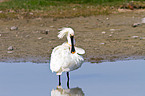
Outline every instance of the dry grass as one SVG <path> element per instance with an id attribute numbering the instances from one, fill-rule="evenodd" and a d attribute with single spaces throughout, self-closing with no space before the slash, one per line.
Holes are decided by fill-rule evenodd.
<path id="1" fill-rule="evenodd" d="M 96 6 L 88 5 L 70 4 L 67 6 L 58 6 L 60 7 L 52 6 L 48 8 L 50 9 L 44 10 L 28 10 L 24 9 L 16 10 L 9 9 L 1 12 L 0 14 L 0 18 L 36 18 L 41 17 L 45 18 L 46 17 L 61 18 L 65 18 L 82 16 L 86 17 L 84 16 L 89 16 L 101 14 L 109 14 L 117 10 L 113 7 L 107 6 Z"/>

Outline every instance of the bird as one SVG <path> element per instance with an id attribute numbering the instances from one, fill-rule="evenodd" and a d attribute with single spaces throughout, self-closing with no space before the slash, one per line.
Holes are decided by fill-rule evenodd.
<path id="1" fill-rule="evenodd" d="M 71 28 L 62 28 L 58 35 L 58 38 L 61 39 L 66 35 L 67 41 L 68 42 L 65 42 L 61 45 L 55 47 L 52 51 L 50 61 L 50 67 L 51 71 L 57 73 L 55 74 L 59 76 L 59 86 L 61 86 L 61 74 L 64 72 L 68 73 L 67 74 L 67 86 L 69 89 L 69 72 L 77 69 L 81 67 L 82 63 L 84 62 L 84 58 L 80 55 L 82 54 L 85 54 L 85 50 L 81 48 L 76 47 L 75 45 L 74 30 Z"/>

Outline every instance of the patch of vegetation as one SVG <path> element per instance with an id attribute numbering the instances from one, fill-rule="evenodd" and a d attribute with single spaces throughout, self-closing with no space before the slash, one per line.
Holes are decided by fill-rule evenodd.
<path id="1" fill-rule="evenodd" d="M 20 17 L 24 18 L 26 17 L 30 18 L 35 17 L 70 17 L 83 16 L 87 16 L 101 14 L 109 14 L 116 10 L 119 6 L 129 2 L 130 0 L 11 0 L 4 2 L 0 3 L 0 18 L 7 18 L 16 17 L 20 18 Z M 145 0 L 137 0 L 142 2 Z M 10 14 L 12 15 L 9 15 Z"/>

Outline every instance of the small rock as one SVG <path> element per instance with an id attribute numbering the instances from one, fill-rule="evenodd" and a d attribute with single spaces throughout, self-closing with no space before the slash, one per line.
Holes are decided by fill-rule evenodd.
<path id="1" fill-rule="evenodd" d="M 101 43 L 99 44 L 104 45 L 106 43 Z"/>
<path id="2" fill-rule="evenodd" d="M 43 34 L 48 34 L 49 30 L 45 30 L 43 31 L 39 32 Z"/>
<path id="3" fill-rule="evenodd" d="M 3 11 L 0 11 L 1 14 Z"/>
<path id="4" fill-rule="evenodd" d="M 110 34 L 109 37 L 112 37 L 112 34 Z"/>
<path id="5" fill-rule="evenodd" d="M 108 23 L 107 25 L 109 26 L 111 24 Z"/>
<path id="6" fill-rule="evenodd" d="M 14 52 L 12 51 L 7 51 L 7 53 L 11 54 L 12 53 Z"/>
<path id="7" fill-rule="evenodd" d="M 28 35 L 25 36 L 26 38 L 31 36 Z"/>
<path id="8" fill-rule="evenodd" d="M 28 14 L 33 15 L 33 13 L 31 12 Z"/>
<path id="9" fill-rule="evenodd" d="M 40 18 L 36 18 L 36 20 L 42 20 L 42 18 L 38 17 Z"/>
<path id="10" fill-rule="evenodd" d="M 104 32 L 103 30 L 102 34 L 106 34 L 105 30 Z"/>
<path id="11" fill-rule="evenodd" d="M 120 31 L 122 29 L 110 29 L 110 31 Z"/>
<path id="12" fill-rule="evenodd" d="M 63 29 L 61 28 L 57 29 L 60 31 Z"/>
<path id="13" fill-rule="evenodd" d="M 110 29 L 110 31 L 115 31 L 115 29 Z"/>
<path id="14" fill-rule="evenodd" d="M 54 28 L 54 26 L 49 26 L 52 28 Z"/>
<path id="15" fill-rule="evenodd" d="M 109 18 L 106 18 L 106 20 L 109 20 Z"/>
<path id="16" fill-rule="evenodd" d="M 3 34 L 0 34 L 0 38 L 2 35 Z"/>
<path id="17" fill-rule="evenodd" d="M 136 27 L 140 25 L 140 23 L 135 23 L 131 26 L 134 27 Z"/>
<path id="18" fill-rule="evenodd" d="M 53 18 L 52 21 L 57 21 L 57 18 Z"/>
<path id="19" fill-rule="evenodd" d="M 41 27 L 45 25 L 43 24 L 40 25 Z"/>
<path id="20" fill-rule="evenodd" d="M 140 37 L 140 40 L 145 40 L 145 37 Z"/>
<path id="21" fill-rule="evenodd" d="M 13 25 L 10 29 L 11 31 L 16 30 L 18 30 L 18 27 L 14 26 Z"/>
<path id="22" fill-rule="evenodd" d="M 139 36 L 132 36 L 131 38 L 137 39 Z"/>
<path id="23" fill-rule="evenodd" d="M 44 38 L 42 37 L 37 38 L 40 40 Z"/>
<path id="24" fill-rule="evenodd" d="M 10 51 L 14 50 L 12 46 L 9 46 L 8 49 L 8 51 Z"/>
<path id="25" fill-rule="evenodd" d="M 141 23 L 144 24 L 145 24 L 145 18 L 142 18 L 142 19 Z"/>
<path id="26" fill-rule="evenodd" d="M 76 10 L 76 8 L 73 8 L 73 10 Z"/>
<path id="27" fill-rule="evenodd" d="M 41 32 L 37 30 L 36 33 L 37 33 Z"/>
<path id="28" fill-rule="evenodd" d="M 11 9 L 9 11 L 10 13 L 14 13 L 15 11 Z"/>

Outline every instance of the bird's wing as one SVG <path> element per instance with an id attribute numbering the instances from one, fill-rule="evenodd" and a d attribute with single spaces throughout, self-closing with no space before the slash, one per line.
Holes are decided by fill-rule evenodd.
<path id="1" fill-rule="evenodd" d="M 54 48 L 51 55 L 50 64 L 50 68 L 51 70 L 56 72 L 60 70 L 62 62 L 60 59 L 62 56 L 60 53 L 61 51 L 61 46 L 58 46 Z"/>
<path id="2" fill-rule="evenodd" d="M 81 54 L 85 54 L 85 50 L 81 48 L 75 47 L 76 51 L 76 53 Z"/>
<path id="3" fill-rule="evenodd" d="M 68 60 L 66 60 L 70 58 L 70 56 L 68 56 L 69 52 L 68 54 L 69 49 L 70 48 L 64 45 L 60 45 L 60 46 L 55 47 L 52 52 L 51 56 L 50 65 L 50 69 L 53 71 L 58 72 L 62 69 L 59 68 L 66 66 L 67 66 L 68 62 L 67 64 Z"/>

